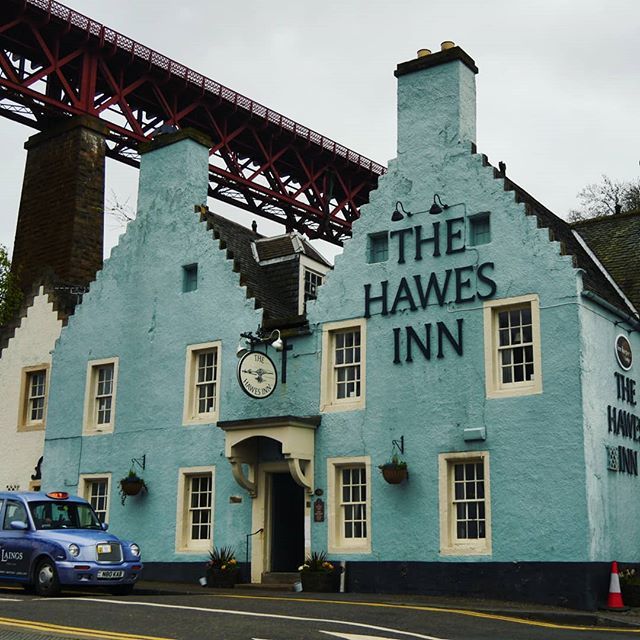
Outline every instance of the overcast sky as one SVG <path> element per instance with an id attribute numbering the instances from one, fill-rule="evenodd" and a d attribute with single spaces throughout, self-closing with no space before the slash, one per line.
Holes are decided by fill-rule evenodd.
<path id="1" fill-rule="evenodd" d="M 576 193 L 587 183 L 599 181 L 602 173 L 625 181 L 640 176 L 640 0 L 326 0 L 319 2 L 284 0 L 230 2 L 219 0 L 67 0 L 66 5 L 384 165 L 396 154 L 396 81 L 392 73 L 398 63 L 414 58 L 418 48 L 438 50 L 442 40 L 453 40 L 474 59 L 480 71 L 477 77 L 478 114 L 477 147 L 494 165 L 503 160 L 512 179 L 561 217 L 577 206 Z M 35 131 L 4 119 L 0 123 L 0 243 L 12 249 L 25 159 L 23 142 Z M 108 160 L 107 201 L 136 203 L 137 171 Z M 122 230 L 114 220 L 106 219 L 106 244 L 109 250 Z M 42 215 L 47 215 L 47 205 L 42 202 Z"/>

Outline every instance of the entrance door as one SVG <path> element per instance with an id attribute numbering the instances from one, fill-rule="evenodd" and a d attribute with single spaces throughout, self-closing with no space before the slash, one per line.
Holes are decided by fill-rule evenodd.
<path id="1" fill-rule="evenodd" d="M 288 472 L 271 474 L 271 572 L 294 572 L 304 562 L 304 489 L 296 483 Z"/>

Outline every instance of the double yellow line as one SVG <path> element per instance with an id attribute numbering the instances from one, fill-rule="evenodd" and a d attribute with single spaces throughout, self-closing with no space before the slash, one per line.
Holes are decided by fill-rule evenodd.
<path id="1" fill-rule="evenodd" d="M 74 637 L 113 640 L 170 640 L 172 639 L 136 634 L 122 633 L 92 629 L 79 628 L 60 625 L 56 625 L 39 622 L 0 617 L 0 626 L 31 630 L 33 631 L 63 634 L 73 634 Z"/>

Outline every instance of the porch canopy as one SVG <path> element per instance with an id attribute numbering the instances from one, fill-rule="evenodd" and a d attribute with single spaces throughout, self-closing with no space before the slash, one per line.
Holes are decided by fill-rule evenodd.
<path id="1" fill-rule="evenodd" d="M 221 421 L 217 424 L 225 433 L 225 455 L 230 462 L 233 475 L 237 483 L 249 492 L 252 499 L 257 496 L 256 478 L 259 461 L 258 443 L 261 438 L 267 438 L 280 443 L 283 457 L 287 461 L 290 473 L 297 484 L 304 487 L 308 494 L 313 493 L 313 467 L 315 432 L 321 421 L 321 416 L 278 416 L 232 421 Z M 245 467 L 249 472 L 248 476 L 244 474 Z"/>

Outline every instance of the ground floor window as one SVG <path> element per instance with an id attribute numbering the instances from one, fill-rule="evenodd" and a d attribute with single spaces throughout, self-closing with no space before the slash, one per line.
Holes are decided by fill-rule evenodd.
<path id="1" fill-rule="evenodd" d="M 443 555 L 486 555 L 491 553 L 491 529 L 489 487 L 489 452 L 440 453 L 439 460 L 440 490 L 440 550 Z"/>
<path id="2" fill-rule="evenodd" d="M 371 552 L 370 489 L 370 459 L 365 457 L 357 458 L 329 458 L 328 463 L 329 493 L 329 552 Z"/>
<path id="3" fill-rule="evenodd" d="M 110 475 L 95 475 L 83 475 L 80 479 L 81 484 L 80 491 L 83 497 L 90 503 L 101 522 L 108 522 L 108 517 L 110 494 Z"/>
<path id="4" fill-rule="evenodd" d="M 214 468 L 197 467 L 199 468 L 180 469 L 177 522 L 177 550 L 182 551 L 198 551 L 209 550 L 212 545 L 213 534 L 214 482 Z"/>

